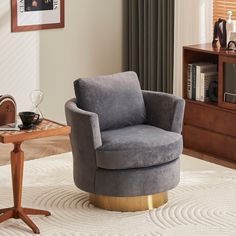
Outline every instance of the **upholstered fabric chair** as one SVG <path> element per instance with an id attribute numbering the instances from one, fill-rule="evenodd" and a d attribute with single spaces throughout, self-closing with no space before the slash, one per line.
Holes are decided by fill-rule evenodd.
<path id="1" fill-rule="evenodd" d="M 136 73 L 132 72 L 125 72 L 108 76 L 101 76 L 93 78 L 79 79 L 74 82 L 76 98 L 68 101 L 65 106 L 67 123 L 71 126 L 71 141 L 74 163 L 74 180 L 77 187 L 90 193 L 90 201 L 96 206 L 105 209 L 123 211 L 133 211 L 149 209 L 164 204 L 167 200 L 167 191 L 173 188 L 179 183 L 180 171 L 180 163 L 179 158 L 182 152 L 183 143 L 181 134 L 184 109 L 184 100 L 168 94 L 158 92 L 142 91 Z"/>

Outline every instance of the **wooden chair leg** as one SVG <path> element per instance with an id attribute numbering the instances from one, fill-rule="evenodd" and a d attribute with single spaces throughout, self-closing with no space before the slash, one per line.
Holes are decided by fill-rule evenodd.
<path id="1" fill-rule="evenodd" d="M 19 211 L 18 214 L 20 219 L 22 219 L 24 223 L 30 227 L 33 231 L 35 234 L 40 234 L 40 230 L 38 228 L 33 222 L 23 211 Z"/>
<path id="2" fill-rule="evenodd" d="M 8 211 L 13 210 L 13 208 L 6 208 L 4 209 L 0 209 L 0 214 L 2 214 Z"/>
<path id="3" fill-rule="evenodd" d="M 49 216 L 52 214 L 48 211 L 35 209 L 27 208 L 23 208 L 23 212 L 24 210 L 25 214 L 30 215 L 40 215 Z"/>
<path id="4" fill-rule="evenodd" d="M 9 210 L 11 211 L 8 211 L 4 213 L 2 213 L 4 214 L 0 216 L 0 223 L 1 223 L 13 217 L 14 212 L 12 211 L 14 210 Z"/>

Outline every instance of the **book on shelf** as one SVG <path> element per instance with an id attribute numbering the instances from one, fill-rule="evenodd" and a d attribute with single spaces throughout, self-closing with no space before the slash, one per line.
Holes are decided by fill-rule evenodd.
<path id="1" fill-rule="evenodd" d="M 218 72 L 204 72 L 206 73 L 201 73 L 201 84 L 200 97 L 200 101 L 204 102 L 209 101 L 209 86 L 211 82 L 211 81 L 216 80 L 218 80 Z"/>
<path id="2" fill-rule="evenodd" d="M 193 88 L 192 83 L 192 72 L 193 64 L 188 64 L 188 71 L 187 86 L 187 97 L 188 99 L 192 99 L 192 86 Z"/>
<path id="3" fill-rule="evenodd" d="M 210 63 L 205 63 L 199 62 L 201 63 L 193 63 L 188 65 L 188 77 L 187 82 L 188 86 L 187 90 L 188 98 L 191 99 L 196 100 L 196 99 L 199 95 L 200 92 L 199 92 L 197 88 L 199 86 L 198 77 L 199 79 L 199 74 L 201 71 L 201 67 L 209 65 L 213 65 Z"/>
<path id="4" fill-rule="evenodd" d="M 217 65 L 209 62 L 198 62 L 200 63 L 196 63 L 188 64 L 188 69 L 187 88 L 187 98 L 189 99 L 201 101 L 201 85 L 202 87 L 201 78 L 201 73 L 213 72 L 217 72 Z"/>

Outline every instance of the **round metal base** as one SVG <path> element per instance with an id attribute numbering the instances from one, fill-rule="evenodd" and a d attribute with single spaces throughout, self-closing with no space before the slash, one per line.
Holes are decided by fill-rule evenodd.
<path id="1" fill-rule="evenodd" d="M 158 194 L 143 196 L 127 197 L 117 197 L 98 195 L 94 194 L 90 194 L 89 198 L 91 205 L 92 203 L 95 207 L 107 210 L 114 211 L 129 212 L 142 211 L 149 210 L 160 207 L 161 206 L 165 204 L 168 200 L 168 195 L 167 191 L 162 193 L 158 193 Z"/>

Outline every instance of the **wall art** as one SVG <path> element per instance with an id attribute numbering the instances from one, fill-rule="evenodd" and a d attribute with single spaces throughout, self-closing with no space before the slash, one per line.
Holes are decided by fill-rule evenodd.
<path id="1" fill-rule="evenodd" d="M 47 29 L 58 28 L 64 28 L 64 0 L 11 0 L 11 19 L 12 17 L 11 28 L 12 32 L 16 32 L 27 31 Z"/>

